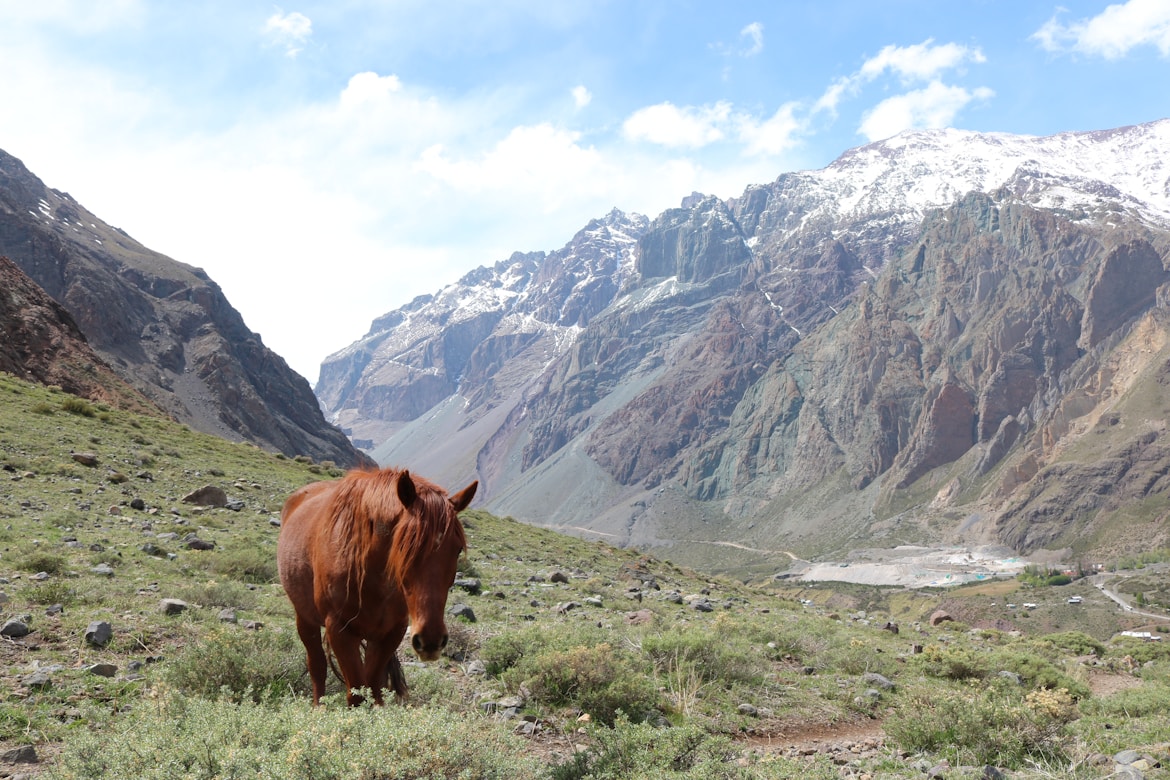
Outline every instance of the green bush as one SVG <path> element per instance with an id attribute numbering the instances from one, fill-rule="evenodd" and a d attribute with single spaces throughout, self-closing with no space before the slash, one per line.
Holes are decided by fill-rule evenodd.
<path id="1" fill-rule="evenodd" d="M 241 547 L 216 551 L 214 555 L 209 555 L 204 558 L 206 568 L 216 574 L 252 584 L 268 584 L 276 582 L 279 577 L 274 552 L 269 549 L 253 547 Z"/>
<path id="2" fill-rule="evenodd" d="M 503 675 L 506 684 L 514 690 L 523 685 L 527 688 L 533 701 L 552 706 L 573 706 L 589 714 L 593 719 L 606 724 L 612 724 L 619 711 L 625 712 L 631 720 L 640 721 L 659 704 L 659 693 L 652 677 L 628 654 L 603 643 L 588 647 L 582 646 L 563 651 L 555 651 L 527 657 Z"/>
<path id="3" fill-rule="evenodd" d="M 387 780 L 420 780 L 427 778 L 502 780 L 536 780 L 547 776 L 538 760 L 525 754 L 523 743 L 503 726 L 474 715 L 463 715 L 446 710 L 398 706 L 351 708 L 333 705 L 311 709 L 307 700 L 271 699 L 262 703 L 217 701 L 173 695 L 135 708 L 117 730 L 73 733 L 47 777 L 62 780 L 109 778 L 216 780 L 224 778 L 262 777 L 271 780 L 347 780 L 354 777 Z"/>
<path id="4" fill-rule="evenodd" d="M 91 418 L 96 416 L 97 412 L 93 405 L 81 397 L 71 396 L 62 401 L 60 406 L 63 411 L 85 417 Z"/>
<path id="5" fill-rule="evenodd" d="M 1068 631 L 1047 635 L 1039 638 L 1038 642 L 1043 645 L 1047 645 L 1067 655 L 1082 656 L 1090 655 L 1105 656 L 1105 644 L 1080 631 Z"/>
<path id="6" fill-rule="evenodd" d="M 685 666 L 694 668 L 704 682 L 720 681 L 759 684 L 766 671 L 762 654 L 751 652 L 751 648 L 738 645 L 733 642 L 734 634 L 728 632 L 717 635 L 713 630 L 702 626 L 674 629 L 662 634 L 647 636 L 642 639 L 642 650 L 649 658 L 657 670 L 662 671 Z"/>
<path id="7" fill-rule="evenodd" d="M 45 572 L 51 575 L 58 574 L 65 568 L 66 560 L 61 556 L 46 552 L 36 551 L 26 555 L 18 561 L 17 566 L 21 570 L 33 573 Z"/>
<path id="8" fill-rule="evenodd" d="M 986 689 L 977 683 L 960 690 L 950 688 L 923 690 L 902 700 L 884 724 L 886 736 L 902 749 L 917 752 L 941 753 L 954 764 L 989 764 L 1002 767 L 1018 768 L 1030 760 L 1061 762 L 1067 759 L 1063 748 L 1065 725 L 1076 716 L 1075 704 L 1066 691 L 1035 691 L 1025 695 L 1018 686 L 996 682 Z"/>
<path id="9" fill-rule="evenodd" d="M 662 780 L 723 780 L 760 778 L 764 776 L 752 769 L 738 766 L 729 760 L 737 751 L 727 737 L 710 735 L 697 726 L 661 729 L 645 724 L 636 724 L 621 716 L 611 728 L 592 728 L 589 733 L 594 745 L 586 751 L 576 754 L 568 761 L 551 769 L 551 780 L 627 780 L 631 778 L 654 778 Z M 807 776 L 802 772 L 798 775 L 774 775 L 778 777 Z"/>
<path id="10" fill-rule="evenodd" d="M 165 680 L 184 693 L 212 699 L 223 697 L 235 702 L 247 699 L 259 701 L 267 695 L 306 694 L 310 691 L 303 648 L 294 632 L 272 632 L 225 628 L 206 635 L 202 641 L 189 645 L 165 671 Z"/>
<path id="11" fill-rule="evenodd" d="M 925 648 L 924 652 L 912 658 L 923 674 L 931 677 L 952 680 L 982 679 L 991 672 L 988 656 L 972 648 L 930 645 Z"/>

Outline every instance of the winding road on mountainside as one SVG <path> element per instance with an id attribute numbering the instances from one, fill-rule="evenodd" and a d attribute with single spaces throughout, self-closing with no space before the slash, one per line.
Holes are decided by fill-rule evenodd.
<path id="1" fill-rule="evenodd" d="M 1096 587 L 1107 597 L 1119 605 L 1123 611 L 1136 615 L 1170 623 L 1170 616 L 1148 612 L 1136 609 L 1120 594 L 1108 587 L 1107 578 L 1112 577 L 1121 577 L 1126 575 L 1118 573 L 1102 573 L 1093 575 L 1092 579 Z"/>

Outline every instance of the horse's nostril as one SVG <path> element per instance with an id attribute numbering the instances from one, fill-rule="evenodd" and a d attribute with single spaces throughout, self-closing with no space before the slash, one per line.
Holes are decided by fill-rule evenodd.
<path id="1" fill-rule="evenodd" d="M 422 650 L 422 641 L 420 635 L 414 635 L 411 640 L 412 647 L 414 648 L 416 652 Z"/>
<path id="2" fill-rule="evenodd" d="M 444 649 L 448 645 L 449 637 L 448 635 L 444 635 L 441 640 L 440 649 Z"/>

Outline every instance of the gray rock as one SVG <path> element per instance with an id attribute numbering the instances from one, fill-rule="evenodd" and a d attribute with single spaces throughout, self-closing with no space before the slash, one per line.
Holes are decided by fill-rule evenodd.
<path id="1" fill-rule="evenodd" d="M 52 685 L 51 669 L 39 669 L 22 678 L 21 683 L 29 688 L 45 688 Z"/>
<path id="2" fill-rule="evenodd" d="M 113 678 L 117 672 L 117 666 L 107 663 L 96 663 L 86 667 L 86 671 L 92 674 L 108 678 Z"/>
<path id="3" fill-rule="evenodd" d="M 85 641 L 92 645 L 100 647 L 105 645 L 111 640 L 113 633 L 111 624 L 105 621 L 93 621 L 88 626 L 84 634 Z"/>
<path id="4" fill-rule="evenodd" d="M 0 630 L 0 636 L 12 638 L 17 638 L 27 636 L 31 631 L 28 625 L 22 620 L 15 618 L 11 618 L 4 623 Z"/>
<path id="5" fill-rule="evenodd" d="M 558 571 L 552 574 L 549 578 L 551 582 L 556 583 L 563 583 L 567 584 L 569 580 L 568 576 L 562 572 Z"/>
<path id="6" fill-rule="evenodd" d="M 478 595 L 481 591 L 481 581 L 474 578 L 463 578 L 457 579 L 453 582 L 453 587 L 459 588 L 464 591 L 472 595 Z"/>
<path id="7" fill-rule="evenodd" d="M 758 717 L 758 709 L 754 706 L 748 703 L 745 703 L 738 705 L 737 710 L 739 713 L 750 717 Z"/>
<path id="8" fill-rule="evenodd" d="M 71 455 L 73 460 L 81 465 L 88 467 L 95 467 L 99 461 L 98 457 L 95 453 L 89 452 L 76 452 Z"/>
<path id="9" fill-rule="evenodd" d="M 1019 674 L 1006 670 L 1002 670 L 997 673 L 997 677 L 1007 680 L 1016 685 L 1022 685 L 1022 680 Z"/>
<path id="10" fill-rule="evenodd" d="M 1113 758 L 1114 762 L 1118 764 L 1125 765 L 1132 764 L 1142 758 L 1142 754 L 1135 750 L 1123 750 L 1114 755 Z"/>
<path id="11" fill-rule="evenodd" d="M 163 598 L 160 603 L 160 608 L 163 613 L 167 615 L 177 615 L 187 610 L 188 604 L 183 600 L 171 598 Z"/>
<path id="12" fill-rule="evenodd" d="M 460 617 L 472 622 L 478 622 L 474 612 L 471 607 L 465 604 L 456 604 L 451 607 L 450 614 L 456 617 Z"/>
<path id="13" fill-rule="evenodd" d="M 182 502 L 202 506 L 225 507 L 229 501 L 225 491 L 221 488 L 211 485 L 206 485 L 193 491 L 182 498 Z"/>
<path id="14" fill-rule="evenodd" d="M 105 563 L 101 563 L 91 568 L 91 572 L 99 576 L 113 577 L 115 572 L 112 567 Z"/>
<path id="15" fill-rule="evenodd" d="M 862 674 L 861 680 L 867 684 L 885 690 L 891 690 L 895 688 L 895 683 L 882 675 L 872 672 Z"/>
<path id="16" fill-rule="evenodd" d="M 218 618 L 221 622 L 232 623 L 236 623 L 238 618 L 235 610 L 230 608 L 226 608 L 219 611 Z"/>
<path id="17" fill-rule="evenodd" d="M 24 745 L 6 750 L 0 753 L 0 762 L 12 764 L 23 763 L 39 763 L 39 758 L 33 745 Z"/>
<path id="18" fill-rule="evenodd" d="M 471 675 L 482 675 L 486 674 L 486 666 L 483 661 L 477 659 L 468 663 L 466 670 L 466 674 Z"/>
<path id="19" fill-rule="evenodd" d="M 603 607 L 603 600 L 595 596 L 591 596 L 583 599 L 583 604 L 588 606 L 597 607 Z"/>

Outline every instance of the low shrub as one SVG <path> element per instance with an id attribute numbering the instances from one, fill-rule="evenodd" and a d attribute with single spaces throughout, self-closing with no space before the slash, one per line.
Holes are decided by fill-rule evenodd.
<path id="1" fill-rule="evenodd" d="M 515 691 L 522 685 L 529 691 L 531 701 L 553 706 L 572 706 L 580 709 L 601 723 L 612 724 L 620 711 L 626 713 L 632 721 L 641 721 L 659 705 L 659 693 L 652 677 L 628 654 L 606 643 L 587 647 L 582 646 L 563 651 L 555 651 L 527 657 L 503 675 L 506 684 Z"/>
<path id="2" fill-rule="evenodd" d="M 164 675 L 166 682 L 184 693 L 212 699 L 225 698 L 231 701 L 253 700 L 257 702 L 269 695 L 306 694 L 310 691 L 303 648 L 294 632 L 251 631 L 225 628 L 209 634 L 202 640 L 187 647 L 177 659 L 168 666 Z"/>
<path id="3" fill-rule="evenodd" d="M 942 753 L 954 764 L 990 764 L 996 766 L 1018 768 L 1030 760 L 1057 762 L 1066 761 L 1063 744 L 1065 725 L 1077 716 L 1076 705 L 1067 691 L 1034 691 L 1025 695 L 1019 687 L 997 681 L 985 689 L 981 682 L 959 689 L 935 689 L 919 691 L 901 701 L 884 725 L 887 737 L 904 750 Z"/>
<path id="4" fill-rule="evenodd" d="M 382 780 L 412 780 L 424 778 L 481 778 L 485 780 L 535 780 L 548 776 L 538 760 L 525 754 L 523 743 L 503 726 L 479 716 L 429 708 L 396 706 L 351 708 L 331 704 L 323 708 L 311 708 L 307 700 L 269 699 L 261 703 L 202 699 L 173 694 L 135 708 L 120 728 L 102 732 L 80 732 L 72 736 L 47 776 L 56 780 L 81 780 L 112 777 L 151 780 L 263 777 L 272 780 L 340 780 L 344 778 L 378 778 Z"/>
<path id="5" fill-rule="evenodd" d="M 551 769 L 551 780 L 625 780 L 632 778 L 715 780 L 750 779 L 764 777 L 752 768 L 738 766 L 729 760 L 737 751 L 729 738 L 709 734 L 697 726 L 662 729 L 645 724 L 634 723 L 624 717 L 619 717 L 611 728 L 591 728 L 590 734 L 593 744 L 588 750 L 576 754 L 566 762 Z"/>

